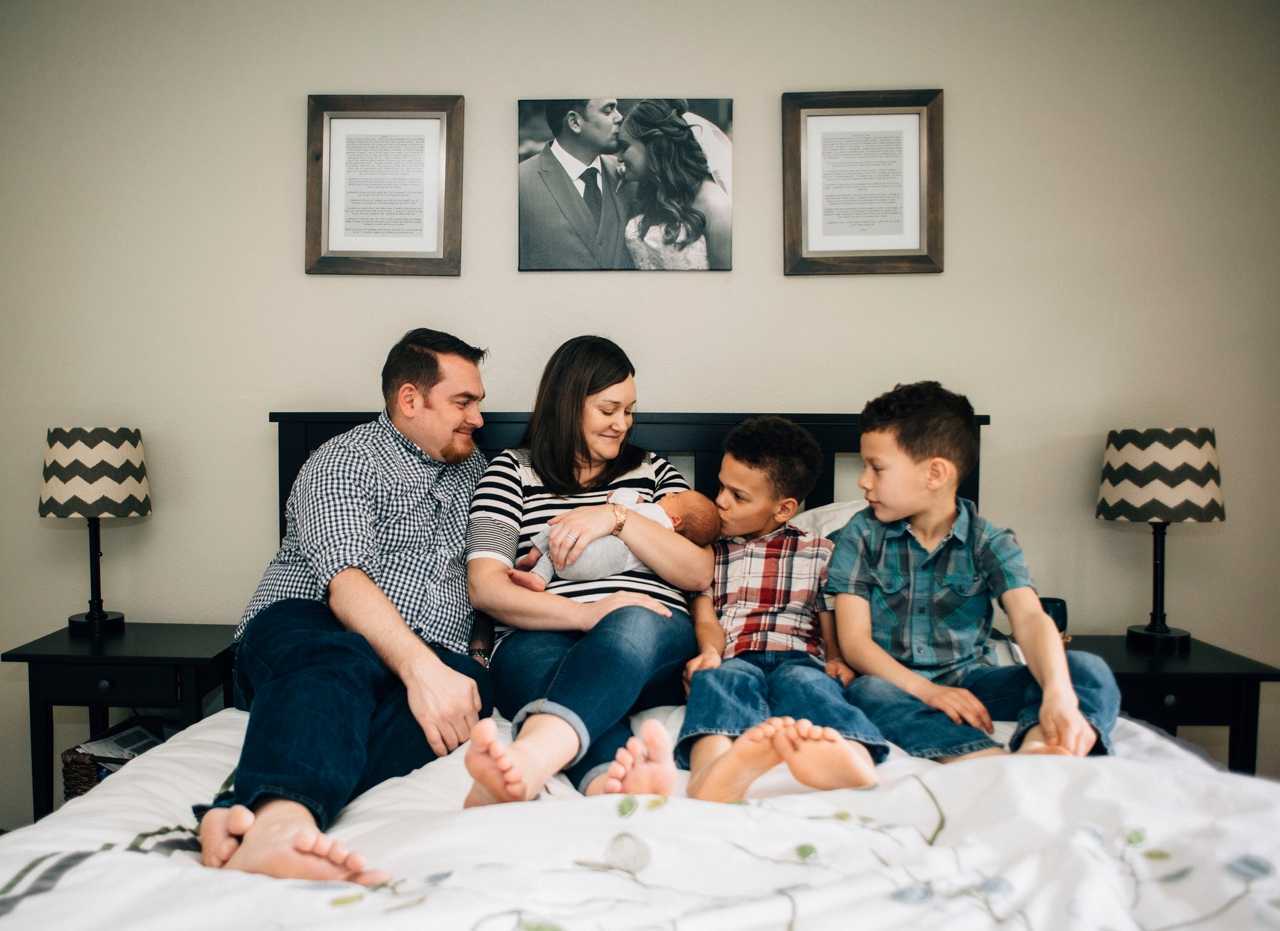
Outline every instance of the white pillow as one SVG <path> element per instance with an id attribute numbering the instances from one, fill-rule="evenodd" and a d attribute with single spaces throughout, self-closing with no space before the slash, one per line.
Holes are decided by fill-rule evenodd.
<path id="1" fill-rule="evenodd" d="M 794 517 L 789 523 L 801 530 L 825 537 L 842 529 L 854 515 L 867 506 L 865 499 L 834 503 L 802 512 Z"/>

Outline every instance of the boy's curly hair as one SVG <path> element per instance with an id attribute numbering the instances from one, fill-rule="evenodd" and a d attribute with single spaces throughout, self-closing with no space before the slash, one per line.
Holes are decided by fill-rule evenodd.
<path id="1" fill-rule="evenodd" d="M 899 447 L 916 462 L 935 457 L 947 459 L 955 465 L 962 482 L 977 462 L 980 448 L 980 435 L 973 408 L 967 397 L 947 390 L 937 381 L 923 381 L 906 385 L 898 384 L 893 389 L 868 402 L 860 416 L 861 433 L 885 431 L 894 434 Z"/>
<path id="2" fill-rule="evenodd" d="M 766 474 L 775 495 L 780 499 L 792 498 L 801 503 L 816 484 L 822 465 L 822 449 L 814 437 L 803 427 L 778 416 L 767 415 L 745 421 L 730 432 L 723 443 L 724 451 L 739 461 Z"/>

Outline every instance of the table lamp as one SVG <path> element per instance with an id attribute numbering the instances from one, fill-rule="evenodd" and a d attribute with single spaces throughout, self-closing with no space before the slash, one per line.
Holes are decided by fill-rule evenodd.
<path id="1" fill-rule="evenodd" d="M 70 616 L 69 624 L 72 634 L 97 637 L 121 633 L 124 628 L 124 614 L 104 610 L 101 589 L 100 558 L 100 518 L 147 516 L 152 512 L 140 430 L 124 428 L 50 428 L 48 434 L 39 511 L 40 516 L 63 518 L 82 517 L 88 519 L 91 593 L 88 612 Z"/>
<path id="2" fill-rule="evenodd" d="M 1157 652 L 1185 651 L 1190 647 L 1190 633 L 1167 626 L 1164 606 L 1165 536 L 1169 522 L 1209 522 L 1226 520 L 1214 429 L 1177 428 L 1173 429 L 1126 429 L 1109 431 L 1095 517 L 1103 520 L 1148 522 L 1152 525 L 1154 553 L 1153 600 L 1150 624 L 1129 626 L 1126 641 L 1132 647 Z"/>

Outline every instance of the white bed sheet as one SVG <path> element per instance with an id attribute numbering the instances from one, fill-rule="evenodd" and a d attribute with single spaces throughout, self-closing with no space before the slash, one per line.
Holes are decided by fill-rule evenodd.
<path id="1" fill-rule="evenodd" d="M 1116 724 L 1116 759 L 990 758 L 944 767 L 896 753 L 880 768 L 884 784 L 872 790 L 812 792 L 794 783 L 782 768 L 761 779 L 746 803 L 725 805 L 672 797 L 582 798 L 562 787 L 537 802 L 464 811 L 459 808 L 469 784 L 460 753 L 377 787 L 351 804 L 331 832 L 398 879 L 375 891 L 344 884 L 276 880 L 198 866 L 190 804 L 210 798 L 237 759 L 247 715 L 228 709 L 183 732 L 39 823 L 0 838 L 0 923 L 16 928 L 382 928 L 550 929 L 951 928 L 993 927 L 1138 929 L 1280 927 L 1280 785 L 1222 772 L 1131 720 Z M 676 728 L 680 710 L 656 712 Z"/>

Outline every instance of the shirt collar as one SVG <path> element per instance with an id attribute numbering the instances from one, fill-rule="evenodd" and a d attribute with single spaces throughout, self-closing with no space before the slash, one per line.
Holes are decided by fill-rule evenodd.
<path id="1" fill-rule="evenodd" d="M 407 452 L 414 456 L 437 473 L 444 467 L 445 463 L 434 460 L 409 439 L 394 425 L 389 416 L 389 412 L 384 408 L 377 421 L 378 425 L 399 445 Z"/>
<path id="2" fill-rule="evenodd" d="M 572 179 L 577 180 L 586 169 L 593 166 L 602 175 L 602 165 L 600 156 L 596 157 L 589 165 L 582 162 L 565 150 L 556 139 L 551 146 L 551 151 Z"/>
<path id="3" fill-rule="evenodd" d="M 784 525 L 767 534 L 747 540 L 746 538 L 740 536 L 727 538 L 729 542 L 741 545 L 766 544 L 776 538 L 789 533 L 793 535 L 799 535 L 803 532 L 788 524 Z"/>
<path id="4" fill-rule="evenodd" d="M 956 498 L 958 513 L 950 531 L 943 541 L 953 537 L 961 544 L 967 543 L 972 522 L 972 503 L 965 499 Z M 901 519 L 884 525 L 884 536 L 886 540 L 900 537 L 910 532 L 907 519 Z"/>

